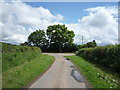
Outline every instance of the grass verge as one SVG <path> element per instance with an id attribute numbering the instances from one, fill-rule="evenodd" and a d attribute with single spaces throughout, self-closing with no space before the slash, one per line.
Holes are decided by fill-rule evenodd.
<path id="1" fill-rule="evenodd" d="M 111 73 L 106 72 L 102 70 L 97 66 L 97 68 L 95 64 L 92 64 L 84 60 L 83 58 L 73 55 L 74 56 L 65 56 L 68 58 L 75 64 L 78 69 L 82 72 L 85 77 L 94 88 L 120 88 L 119 83 L 120 77 L 118 75 Z"/>
<path id="2" fill-rule="evenodd" d="M 47 55 L 43 55 L 39 54 L 37 57 L 32 60 L 31 60 L 28 62 L 26 62 L 15 67 L 9 69 L 3 72 L 3 80 L 2 84 L 3 88 L 20 88 L 27 84 L 33 80 L 39 75 L 43 73 L 53 62 L 54 61 L 54 57 L 52 56 Z"/>

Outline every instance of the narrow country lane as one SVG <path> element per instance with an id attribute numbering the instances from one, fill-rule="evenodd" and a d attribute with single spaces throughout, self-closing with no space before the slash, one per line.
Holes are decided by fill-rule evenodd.
<path id="1" fill-rule="evenodd" d="M 56 53 L 45 53 L 43 54 L 48 54 L 53 56 L 55 57 L 55 61 L 48 71 L 42 76 L 34 83 L 29 87 L 32 88 L 86 88 L 86 86 L 82 77 L 79 72 L 75 69 L 74 65 L 68 60 L 65 60 L 67 59 L 62 56 L 72 55 L 74 54 L 66 54 L 62 53 L 64 54 Z"/>

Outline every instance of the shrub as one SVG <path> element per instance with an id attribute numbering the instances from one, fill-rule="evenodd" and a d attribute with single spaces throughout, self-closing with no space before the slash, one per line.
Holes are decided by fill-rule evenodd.
<path id="1" fill-rule="evenodd" d="M 98 46 L 94 48 L 85 48 L 79 49 L 76 53 L 76 55 L 83 57 L 92 62 L 98 64 L 102 66 L 104 66 L 112 68 L 117 71 L 120 71 L 120 45 L 110 45 L 106 46 Z"/>
<path id="2" fill-rule="evenodd" d="M 28 61 L 33 60 L 36 58 L 36 55 L 39 55 L 39 57 L 41 53 L 42 55 L 41 49 L 37 47 L 24 46 L 16 45 L 12 45 L 4 43 L 2 43 L 2 62 L 3 66 L 2 67 L 3 71 L 5 71 L 16 66 L 18 66 L 26 62 L 30 62 Z"/>

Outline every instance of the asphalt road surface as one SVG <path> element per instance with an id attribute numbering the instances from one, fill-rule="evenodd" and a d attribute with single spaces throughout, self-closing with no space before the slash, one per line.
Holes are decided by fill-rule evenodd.
<path id="1" fill-rule="evenodd" d="M 43 54 L 48 54 L 53 56 L 55 57 L 55 61 L 52 66 L 48 69 L 48 71 L 41 76 L 37 81 L 30 86 L 30 88 L 86 88 L 86 86 L 84 82 L 84 80 L 81 75 L 70 61 L 71 60 L 68 60 L 64 57 L 63 56 L 73 55 L 74 54 L 69 54 L 65 53 L 67 54 L 63 53 L 64 54 L 58 53 L 45 53 Z"/>

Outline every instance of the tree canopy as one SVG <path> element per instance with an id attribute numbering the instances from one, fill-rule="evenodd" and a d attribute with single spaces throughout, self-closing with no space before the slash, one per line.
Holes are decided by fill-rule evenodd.
<path id="1" fill-rule="evenodd" d="M 49 47 L 53 48 L 57 48 L 58 50 L 58 51 L 62 52 L 62 48 L 63 48 L 67 45 L 71 45 L 73 43 L 74 39 L 73 38 L 75 35 L 73 31 L 69 31 L 66 26 L 65 28 L 65 25 L 61 25 L 57 24 L 59 25 L 54 25 L 48 26 L 47 31 L 47 35 L 49 42 Z"/>
<path id="2" fill-rule="evenodd" d="M 97 44 L 95 40 L 92 41 L 94 42 L 89 42 L 85 44 L 81 45 L 79 45 L 80 50 L 82 48 L 93 48 L 97 46 Z"/>
<path id="3" fill-rule="evenodd" d="M 83 48 L 96 47 L 97 45 L 95 40 L 92 41 L 94 42 L 89 42 L 86 44 L 82 45 L 78 45 L 72 42 L 75 40 L 73 39 L 75 35 L 73 31 L 72 30 L 68 30 L 68 29 L 65 25 L 61 25 L 60 24 L 56 25 L 52 25 L 48 26 L 46 30 L 41 30 L 40 29 L 33 32 L 28 36 L 28 42 L 26 42 L 20 45 L 31 45 L 35 46 L 40 47 L 43 52 L 74 52 L 78 50 L 79 49 Z M 46 34 L 45 32 L 46 31 Z"/>
<path id="4" fill-rule="evenodd" d="M 75 46 L 74 42 L 73 44 L 74 39 L 73 39 L 75 35 L 73 31 L 72 30 L 68 30 L 66 26 L 65 25 L 61 25 L 60 24 L 56 25 L 51 25 L 47 27 L 46 32 L 45 34 L 45 30 L 37 30 L 29 35 L 28 39 L 28 43 L 32 45 L 40 47 L 43 51 L 47 51 L 60 52 L 68 51 L 70 50 L 66 50 L 64 49 L 69 49 Z"/>
<path id="5" fill-rule="evenodd" d="M 36 30 L 36 31 L 30 34 L 28 38 L 28 41 L 29 43 L 34 45 L 35 46 L 41 47 L 47 44 L 45 43 L 47 42 L 44 30 Z"/>

